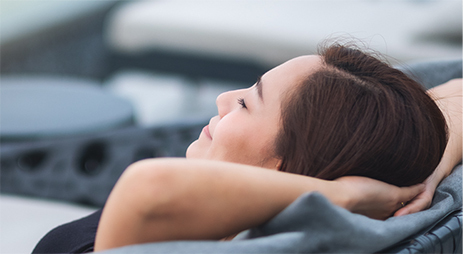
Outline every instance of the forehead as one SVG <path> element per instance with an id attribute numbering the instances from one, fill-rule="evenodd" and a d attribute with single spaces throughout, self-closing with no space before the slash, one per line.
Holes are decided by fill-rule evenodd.
<path id="1" fill-rule="evenodd" d="M 321 64 L 321 56 L 317 55 L 303 55 L 305 56 L 301 56 L 291 59 L 284 63 L 274 68 L 274 70 L 279 71 L 289 71 L 289 72 L 305 74 L 312 72 L 319 68 Z"/>
<path id="2" fill-rule="evenodd" d="M 272 69 L 266 73 L 262 77 L 262 82 L 264 85 L 264 97 L 272 97 L 277 100 L 283 92 L 294 87 L 298 84 L 305 78 L 309 75 L 317 70 L 321 67 L 321 57 L 317 55 L 306 55 L 304 56 L 296 57 Z"/>

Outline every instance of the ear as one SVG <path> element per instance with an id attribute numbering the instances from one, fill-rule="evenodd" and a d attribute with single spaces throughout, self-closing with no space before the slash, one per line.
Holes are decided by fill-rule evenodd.
<path id="1" fill-rule="evenodd" d="M 280 168 L 282 164 L 282 160 L 280 159 L 278 159 L 276 164 L 275 165 L 275 170 L 278 170 L 276 171 L 280 170 Z"/>
<path id="2" fill-rule="evenodd" d="M 280 168 L 282 164 L 282 161 L 283 160 L 272 157 L 273 158 L 268 158 L 265 162 L 261 164 L 261 167 L 266 168 L 272 170 L 276 170 L 277 172 Z"/>

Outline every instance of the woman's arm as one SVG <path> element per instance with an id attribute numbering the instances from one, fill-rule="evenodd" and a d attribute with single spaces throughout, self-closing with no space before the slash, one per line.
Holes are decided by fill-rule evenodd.
<path id="1" fill-rule="evenodd" d="M 433 98 L 445 116 L 448 127 L 449 137 L 448 143 L 443 156 L 439 164 L 434 172 L 425 182 L 425 190 L 407 205 L 395 213 L 395 216 L 400 216 L 424 210 L 430 206 L 435 190 L 440 182 L 451 173 L 452 169 L 462 160 L 462 90 L 463 85 L 462 79 L 454 79 L 444 84 L 428 90 L 429 95 Z"/>
<path id="2" fill-rule="evenodd" d="M 251 166 L 213 161 L 177 159 L 152 159 L 135 163 L 128 168 L 114 188 L 104 208 L 97 233 L 95 247 L 96 251 L 133 244 L 149 242 L 186 239 L 220 239 L 266 222 L 280 212 L 304 192 L 318 191 L 334 203 L 353 211 L 367 211 L 375 217 L 387 217 L 400 207 L 400 202 L 409 200 L 422 191 L 422 186 L 400 188 L 369 179 L 358 177 L 346 178 L 340 181 L 327 181 L 299 175 L 275 171 Z"/>

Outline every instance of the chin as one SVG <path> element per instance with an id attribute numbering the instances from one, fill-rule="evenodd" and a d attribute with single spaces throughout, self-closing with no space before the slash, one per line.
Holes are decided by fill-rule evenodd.
<path id="1" fill-rule="evenodd" d="M 186 151 L 186 158 L 200 158 L 199 153 L 198 155 L 199 151 L 197 150 L 199 150 L 197 146 L 198 146 L 198 140 L 192 142 L 188 147 Z"/>

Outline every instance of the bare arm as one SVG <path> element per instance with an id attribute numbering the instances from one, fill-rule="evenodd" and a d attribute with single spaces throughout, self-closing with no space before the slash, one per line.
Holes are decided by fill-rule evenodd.
<path id="1" fill-rule="evenodd" d="M 442 85 L 429 90 L 429 93 L 434 99 L 442 111 L 447 121 L 449 133 L 449 140 L 443 157 L 437 171 L 439 175 L 443 178 L 449 175 L 454 166 L 461 162 L 462 158 L 462 104 L 463 96 L 462 92 L 463 84 L 462 79 L 454 79 Z"/>
<path id="2" fill-rule="evenodd" d="M 409 200 L 422 191 L 422 186 L 400 188 L 369 179 L 357 177 L 352 181 L 327 181 L 319 179 L 244 165 L 212 161 L 177 159 L 152 159 L 136 163 L 128 168 L 114 188 L 105 206 L 97 232 L 95 247 L 96 251 L 133 244 L 158 241 L 189 239 L 219 239 L 263 223 L 276 215 L 303 193 L 317 190 L 334 203 L 352 211 L 369 213 L 375 217 L 386 217 L 400 207 L 400 202 Z M 373 208 L 382 207 L 372 213 Z"/>
<path id="3" fill-rule="evenodd" d="M 409 204 L 395 213 L 395 216 L 398 216 L 412 213 L 420 211 L 429 207 L 431 203 L 434 192 L 440 182 L 451 173 L 452 169 L 462 160 L 462 99 L 463 101 L 462 90 L 463 84 L 461 79 L 454 79 L 444 84 L 428 90 L 429 95 L 433 98 L 445 116 L 448 127 L 449 137 L 448 143 L 441 161 L 434 172 L 425 182 L 425 191 L 419 195 Z"/>

